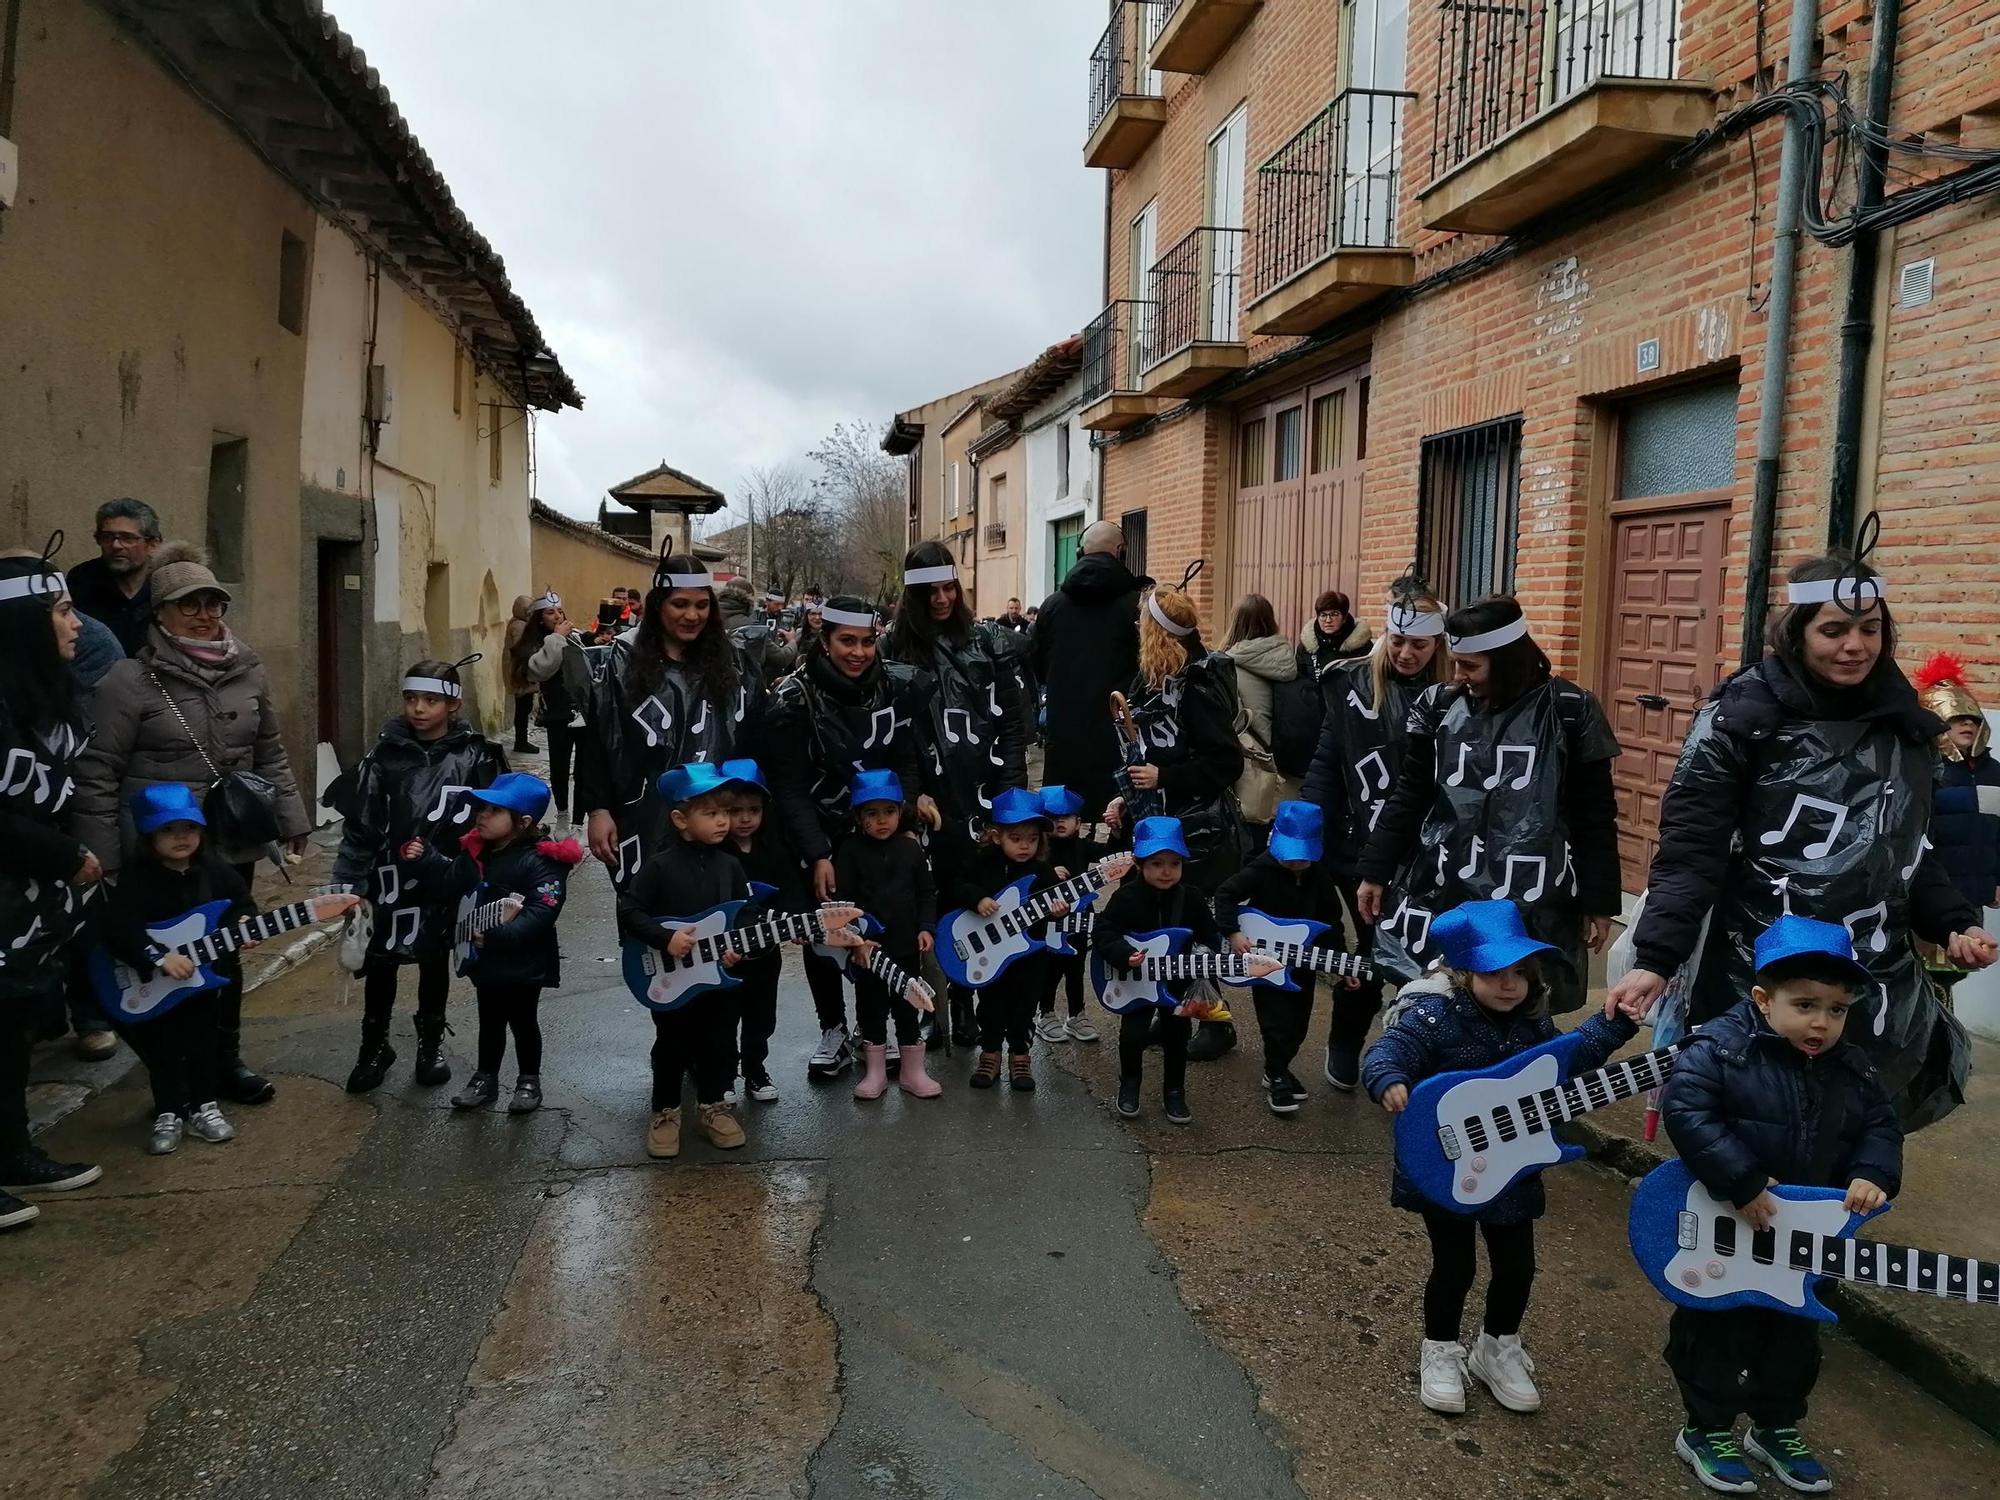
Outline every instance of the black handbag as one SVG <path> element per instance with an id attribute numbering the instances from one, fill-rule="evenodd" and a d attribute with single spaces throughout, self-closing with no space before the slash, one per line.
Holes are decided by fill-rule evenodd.
<path id="1" fill-rule="evenodd" d="M 255 772 L 221 771 L 193 731 L 165 685 L 155 675 L 151 679 L 213 778 L 201 802 L 212 835 L 220 846 L 235 850 L 256 849 L 279 840 L 280 835 L 275 808 L 278 791 L 273 783 Z"/>

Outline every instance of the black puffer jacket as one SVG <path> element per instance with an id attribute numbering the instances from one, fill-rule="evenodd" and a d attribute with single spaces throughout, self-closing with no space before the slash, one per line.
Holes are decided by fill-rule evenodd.
<path id="1" fill-rule="evenodd" d="M 1148 885 L 1136 869 L 1120 885 L 1100 911 L 1092 933 L 1091 950 L 1114 974 L 1127 975 L 1126 962 L 1133 950 L 1129 936 L 1174 927 L 1188 929 L 1190 948 L 1221 949 L 1221 934 L 1207 897 L 1185 879 L 1165 892 Z M 1168 986 L 1168 993 L 1183 997 L 1195 981 L 1177 981 Z"/>
<path id="2" fill-rule="evenodd" d="M 1040 606 L 1030 639 L 1030 665 L 1046 696 L 1044 781 L 1068 785 L 1085 799 L 1086 810 L 1094 814 L 1116 793 L 1111 774 L 1121 758 L 1108 707 L 1109 693 L 1123 689 L 1138 667 L 1137 613 L 1141 593 L 1153 580 L 1132 574 L 1118 557 L 1094 552 L 1079 559 L 1059 589 Z"/>
<path id="3" fill-rule="evenodd" d="M 75 786 L 74 769 L 88 735 L 76 727 L 60 726 L 43 733 L 27 732 L 0 703 L 0 836 L 8 855 L 0 865 L 0 1000 L 16 989 L 42 989 L 60 980 L 60 954 L 82 926 L 87 888 L 71 885 L 89 851 L 63 827 Z"/>
<path id="4" fill-rule="evenodd" d="M 1228 655 L 1211 653 L 1197 658 L 1155 690 L 1137 673 L 1123 686 L 1150 763 L 1158 768 L 1168 815 L 1180 817 L 1213 803 L 1221 793 L 1232 788 L 1243 773 L 1244 755 L 1233 726 L 1238 709 L 1234 667 Z"/>
<path id="5" fill-rule="evenodd" d="M 929 685 L 905 664 L 876 662 L 857 679 L 843 677 L 822 651 L 814 650 L 801 670 L 778 684 L 766 723 L 764 765 L 784 835 L 807 867 L 830 856 L 849 826 L 848 786 L 857 768 L 894 770 L 907 798 L 915 795 L 922 783 L 918 736 L 913 725 Z"/>
<path id="6" fill-rule="evenodd" d="M 1016 637 L 993 625 L 975 625 L 966 636 L 926 642 L 903 626 L 892 630 L 884 641 L 883 655 L 927 675 L 933 685 L 915 725 L 924 760 L 924 788 L 936 799 L 946 824 L 939 836 L 954 846 L 949 859 L 953 867 L 969 852 L 966 847 L 976 838 L 994 794 L 1008 787 L 1026 787 L 1026 726 L 1021 707 L 1022 649 Z"/>
<path id="7" fill-rule="evenodd" d="M 1936 773 L 1930 834 L 1937 856 L 1960 895 L 1975 910 L 1998 904 L 1994 895 L 2000 888 L 2000 767 L 1990 752 L 1982 752 L 1974 761 L 1941 761 Z"/>
<path id="8" fill-rule="evenodd" d="M 1902 1180 L 1902 1130 L 1880 1077 L 1862 1049 L 1844 1039 L 1818 1058 L 1809 1058 L 1772 1030 L 1750 999 L 1701 1026 L 1676 1064 L 1662 1095 L 1662 1117 L 1672 1142 L 1691 1172 L 1713 1193 L 1740 1207 L 1762 1193 L 1769 1177 L 1787 1185 L 1842 1187 L 1862 1177 L 1894 1197 Z M 1846 1099 L 1838 1111 L 1838 1141 L 1821 1141 L 1831 1086 L 1838 1086 Z"/>
<path id="9" fill-rule="evenodd" d="M 449 885 L 454 921 L 469 896 L 475 908 L 516 895 L 525 903 L 517 917 L 491 929 L 459 971 L 477 986 L 493 984 L 555 986 L 560 982 L 560 951 L 555 927 L 565 901 L 569 874 L 585 855 L 576 840 L 519 840 L 489 852 L 476 830 L 463 836 L 460 855 L 451 868 Z"/>

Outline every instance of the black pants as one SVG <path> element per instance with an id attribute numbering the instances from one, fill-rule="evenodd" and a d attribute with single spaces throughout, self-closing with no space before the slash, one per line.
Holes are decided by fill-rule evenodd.
<path id="1" fill-rule="evenodd" d="M 976 1017 L 981 1051 L 997 1052 L 1004 1042 L 1011 1053 L 1026 1054 L 1030 1049 L 1035 1011 L 1045 986 L 1046 954 L 1036 953 L 1020 958 L 995 980 L 979 990 Z"/>
<path id="2" fill-rule="evenodd" d="M 475 985 L 479 1017 L 476 1072 L 496 1075 L 504 1059 L 509 1031 L 514 1037 L 518 1073 L 538 1077 L 541 1071 L 542 1039 L 537 1013 L 542 986 L 530 984 Z"/>
<path id="3" fill-rule="evenodd" d="M 26 1097 L 32 1049 L 31 1029 L 23 1020 L 24 1011 L 11 1014 L 0 1008 L 0 1157 L 11 1156 L 27 1149 L 30 1143 Z M 6 1007 L 13 998 L 0 992 L 0 1007 Z"/>
<path id="4" fill-rule="evenodd" d="M 735 1058 L 745 1079 L 766 1076 L 770 1041 L 777 1023 L 777 998 L 784 963 L 779 954 L 745 960 L 734 972 L 741 983 L 727 994 L 733 1008 L 732 1027 L 739 1033 L 734 1045 Z"/>
<path id="5" fill-rule="evenodd" d="M 890 1018 L 893 1017 L 896 1038 L 899 1046 L 915 1044 L 919 1039 L 919 1012 L 902 994 L 891 995 L 884 983 L 871 973 L 858 973 L 855 979 L 857 1021 L 863 1040 L 880 1046 L 886 1043 Z M 914 975 L 920 972 L 918 955 L 890 955 L 906 973 Z"/>
<path id="6" fill-rule="evenodd" d="M 370 955 L 364 970 L 364 1025 L 387 1027 L 391 1017 L 399 987 L 399 974 L 404 965 L 386 956 Z M 446 1009 L 451 978 L 449 955 L 441 951 L 421 957 L 415 963 L 418 972 L 417 1013 L 420 1017 L 442 1015 Z"/>
<path id="7" fill-rule="evenodd" d="M 821 956 L 809 946 L 804 950 L 804 968 L 820 1029 L 845 1029 L 847 1014 L 845 989 L 841 966 L 834 961 Z"/>
<path id="8" fill-rule="evenodd" d="M 1679 1385 L 1690 1425 L 1702 1431 L 1730 1430 L 1739 1412 L 1762 1428 L 1794 1427 L 1803 1422 L 1820 1367 L 1821 1355 L 1818 1323 L 1808 1318 L 1755 1307 L 1708 1311 L 1676 1307 L 1671 1315 L 1665 1358 Z"/>
<path id="9" fill-rule="evenodd" d="M 565 725 L 551 723 L 544 726 L 549 759 L 549 782 L 552 790 L 551 817 L 563 814 L 573 815 L 570 793 L 571 765 L 581 731 Z"/>
<path id="10" fill-rule="evenodd" d="M 1188 1043 L 1194 1029 L 1191 1019 L 1157 1007 L 1147 1006 L 1121 1016 L 1119 1036 L 1120 1080 L 1139 1080 L 1143 1075 L 1144 1053 L 1153 1036 L 1154 1023 L 1157 1017 L 1163 1057 L 1162 1074 L 1163 1092 L 1184 1090 Z"/>
<path id="11" fill-rule="evenodd" d="M 198 991 L 158 1018 L 121 1024 L 120 1031 L 148 1070 L 156 1114 L 171 1113 L 186 1117 L 201 1105 L 218 1099 L 218 1079 L 216 1033 L 224 996 L 235 990 L 240 1008 L 240 984 L 231 984 L 221 989 Z"/>
<path id="12" fill-rule="evenodd" d="M 1332 1016 L 1329 1031 L 1329 1047 L 1343 1045 L 1358 1051 L 1382 1005 L 1383 983 L 1380 977 L 1362 980 L 1358 988 L 1348 989 L 1344 983 L 1336 983 L 1332 990 Z M 1358 877 L 1339 877 L 1336 883 L 1354 939 L 1353 951 L 1372 963 L 1374 925 L 1363 923 L 1359 917 L 1357 901 Z"/>
<path id="13" fill-rule="evenodd" d="M 1529 1301 L 1535 1272 L 1533 1220 L 1511 1225 L 1496 1225 L 1435 1209 L 1424 1209 L 1423 1217 L 1432 1248 L 1432 1268 L 1424 1290 L 1425 1339 L 1443 1342 L 1459 1342 L 1464 1306 L 1476 1272 L 1476 1240 L 1483 1235 L 1488 1251 L 1490 1272 L 1484 1315 L 1484 1331 L 1497 1337 L 1518 1333 Z"/>
<path id="14" fill-rule="evenodd" d="M 536 699 L 534 694 L 521 694 L 514 697 L 515 750 L 527 749 L 531 743 L 528 738 Z"/>
<path id="15" fill-rule="evenodd" d="M 1058 988 L 1065 989 L 1068 1015 L 1074 1017 L 1082 1014 L 1085 1006 L 1085 956 L 1080 953 L 1071 955 L 1048 954 L 1043 956 L 1046 976 L 1039 1008 L 1041 1015 L 1051 1015 L 1054 1011 Z"/>
<path id="16" fill-rule="evenodd" d="M 673 1011 L 652 1013 L 656 1037 L 651 1053 L 653 1110 L 681 1107 L 684 1079 L 692 1074 L 699 1104 L 721 1103 L 734 1080 L 736 1056 L 732 1031 L 735 1012 L 727 997 L 717 992 L 694 998 Z"/>
<path id="17" fill-rule="evenodd" d="M 1300 987 L 1296 992 L 1259 985 L 1253 989 L 1253 1002 L 1262 1039 L 1265 1077 L 1281 1077 L 1289 1068 L 1306 1038 L 1314 1003 L 1314 980 L 1311 973 L 1293 974 Z"/>

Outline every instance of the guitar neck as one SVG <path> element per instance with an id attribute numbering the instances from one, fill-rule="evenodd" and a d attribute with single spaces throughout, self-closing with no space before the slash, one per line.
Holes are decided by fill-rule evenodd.
<path id="1" fill-rule="evenodd" d="M 1373 968 L 1363 957 L 1334 949 L 1305 945 L 1282 943 L 1258 948 L 1254 951 L 1264 953 L 1289 967 L 1306 969 L 1315 973 L 1344 978 L 1372 978 Z"/>
<path id="2" fill-rule="evenodd" d="M 822 941 L 826 936 L 825 924 L 820 913 L 780 913 L 747 926 L 699 938 L 682 963 L 697 964 L 719 961 L 726 951 L 746 955 L 764 952 L 790 941 Z"/>
<path id="3" fill-rule="evenodd" d="M 1783 1231 L 1775 1229 L 1750 1233 L 1750 1254 L 1755 1261 L 1773 1264 L 1781 1253 L 1790 1269 L 1864 1285 L 1924 1293 L 1948 1300 L 2000 1306 L 2000 1262 L 1952 1255 L 1941 1252 L 1798 1229 Z"/>
<path id="4" fill-rule="evenodd" d="M 871 955 L 867 967 L 869 972 L 882 983 L 892 996 L 902 996 L 912 981 L 911 976 L 892 960 L 878 943 Z"/>
<path id="5" fill-rule="evenodd" d="M 230 927 L 221 928 L 204 938 L 175 949 L 198 964 L 210 963 L 250 943 L 260 942 L 313 923 L 311 902 L 297 902 L 245 920 Z"/>
<path id="6" fill-rule="evenodd" d="M 1032 925 L 1047 918 L 1051 907 L 1059 902 L 1070 906 L 1083 895 L 1100 888 L 1107 883 L 1107 878 L 1093 868 L 1030 898 L 1017 909 L 1015 914 L 1021 925 Z"/>
<path id="7" fill-rule="evenodd" d="M 1535 1109 L 1551 1123 L 1565 1121 L 1660 1087 L 1672 1070 L 1673 1060 L 1688 1044 L 1683 1041 L 1576 1076 L 1563 1084 L 1519 1099 L 1516 1106 L 1531 1122 Z"/>
<path id="8" fill-rule="evenodd" d="M 1250 976 L 1249 962 L 1260 955 L 1254 952 L 1250 954 L 1203 952 L 1146 957 L 1138 972 L 1143 979 L 1163 982 L 1197 978 L 1247 980 Z"/>
<path id="9" fill-rule="evenodd" d="M 479 907 L 456 924 L 454 935 L 457 942 L 462 945 L 469 942 L 473 936 L 495 929 L 506 921 L 510 910 L 518 904 L 512 900 L 502 899 Z"/>

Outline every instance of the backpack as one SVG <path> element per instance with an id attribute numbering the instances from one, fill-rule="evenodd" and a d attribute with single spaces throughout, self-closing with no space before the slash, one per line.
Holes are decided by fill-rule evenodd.
<path id="1" fill-rule="evenodd" d="M 1318 742 L 1324 710 L 1324 702 L 1321 687 L 1314 673 L 1312 659 L 1304 650 L 1299 649 L 1300 671 L 1292 681 L 1272 684 L 1272 756 L 1279 772 L 1286 776 L 1302 777 L 1308 773 Z"/>

